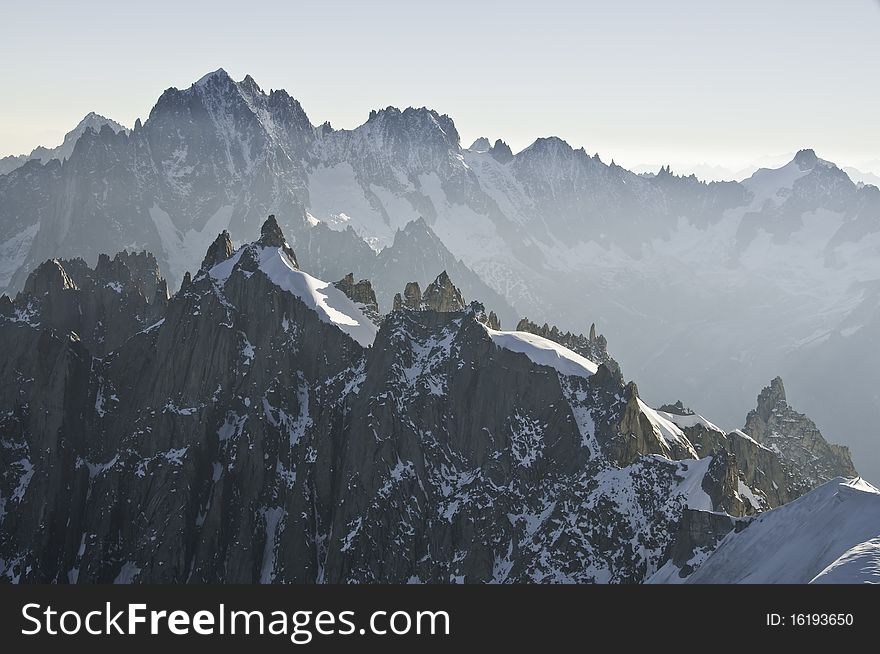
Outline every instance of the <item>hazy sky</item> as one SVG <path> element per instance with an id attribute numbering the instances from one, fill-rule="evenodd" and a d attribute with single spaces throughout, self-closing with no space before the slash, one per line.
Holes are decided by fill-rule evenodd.
<path id="1" fill-rule="evenodd" d="M 300 101 L 315 125 L 329 119 L 335 127 L 353 127 L 365 121 L 370 109 L 388 106 L 429 106 L 452 116 L 466 145 L 479 135 L 505 139 L 517 151 L 540 136 L 554 135 L 621 163 L 704 161 L 736 166 L 761 157 L 813 146 L 821 156 L 845 164 L 880 163 L 880 83 L 880 4 L 875 0 L 772 0 L 458 1 L 427 2 L 386 0 L 304 2 L 155 0 L 136 4 L 98 1 L 12 3 L 4 0 L 0 28 L 0 155 L 28 152 L 38 144 L 52 146 L 91 109 L 131 126 L 137 116 L 145 119 L 159 94 L 169 86 L 185 87 L 207 72 L 222 66 L 238 80 L 249 72 L 264 89 L 285 88 Z"/>

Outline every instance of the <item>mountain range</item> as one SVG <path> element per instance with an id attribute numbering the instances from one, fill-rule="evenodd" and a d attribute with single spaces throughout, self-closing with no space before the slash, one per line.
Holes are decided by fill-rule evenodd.
<path id="1" fill-rule="evenodd" d="M 61 161 L 67 160 L 72 154 L 75 144 L 87 129 L 97 133 L 106 125 L 115 132 L 129 132 L 126 128 L 113 120 L 90 111 L 77 125 L 74 129 L 65 134 L 62 144 L 53 148 L 38 146 L 28 155 L 12 155 L 0 158 L 0 175 L 4 175 L 20 167 L 31 160 L 37 160 L 44 164 L 54 159 Z"/>
<path id="2" fill-rule="evenodd" d="M 12 295 L 23 288 L 29 273 L 48 259 L 81 257 L 93 266 L 101 253 L 151 251 L 173 291 L 195 270 L 217 233 L 227 229 L 239 245 L 256 239 L 266 214 L 276 214 L 304 268 L 322 279 L 371 279 L 381 312 L 391 310 L 394 295 L 414 280 L 423 288 L 445 269 L 467 297 L 480 299 L 509 329 L 524 317 L 578 334 L 595 322 L 609 338 L 621 368 L 639 381 L 642 395 L 656 406 L 680 398 L 730 429 L 738 425 L 764 381 L 782 374 L 790 395 L 806 406 L 824 433 L 850 446 L 859 469 L 870 479 L 880 479 L 880 457 L 876 443 L 880 398 L 873 389 L 876 366 L 871 340 L 877 329 L 880 229 L 880 193 L 874 185 L 854 183 L 845 171 L 805 148 L 783 167 L 760 169 L 742 182 L 704 182 L 666 168 L 638 175 L 554 137 L 542 138 L 516 154 L 501 140 L 482 139 L 463 148 L 452 118 L 432 110 L 388 108 L 371 112 L 364 125 L 348 130 L 312 124 L 299 102 L 283 90 L 263 91 L 250 76 L 236 82 L 219 69 L 186 88 L 165 90 L 146 119 L 128 131 L 110 123 L 89 125 L 56 159 L 35 158 L 0 176 L 0 288 Z"/>
<path id="3" fill-rule="evenodd" d="M 763 389 L 742 430 L 727 432 L 678 402 L 654 410 L 624 376 L 594 328 L 585 336 L 522 320 L 516 331 L 502 330 L 497 315 L 461 293 L 445 270 L 425 286 L 411 281 L 392 298 L 392 311 L 382 311 L 370 281 L 348 275 L 331 284 L 307 273 L 274 216 L 268 216 L 257 239 L 236 247 L 226 229 L 214 237 L 197 266 L 171 295 L 156 258 L 148 253 L 101 254 L 93 268 L 82 259 L 50 259 L 35 267 L 14 299 L 0 297 L 0 562 L 0 578 L 13 583 L 354 582 L 447 583 L 877 581 L 876 569 L 863 564 L 878 557 L 876 523 L 864 518 L 880 511 L 880 492 L 857 477 L 847 448 L 828 443 L 811 420 L 789 405 L 781 378 Z M 777 568 L 781 541 L 793 557 L 787 569 Z"/>

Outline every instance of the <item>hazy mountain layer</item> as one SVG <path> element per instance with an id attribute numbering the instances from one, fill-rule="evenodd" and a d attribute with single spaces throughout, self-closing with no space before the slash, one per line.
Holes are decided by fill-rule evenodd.
<path id="1" fill-rule="evenodd" d="M 679 397 L 729 427 L 738 426 L 757 388 L 780 373 L 786 375 L 789 394 L 802 405 L 809 402 L 819 427 L 851 446 L 857 463 L 871 479 L 880 478 L 875 425 L 880 399 L 872 392 L 875 366 L 851 338 L 874 323 L 856 321 L 877 307 L 872 288 L 880 277 L 880 190 L 855 183 L 839 168 L 805 149 L 779 169 L 760 169 L 741 183 L 706 183 L 664 169 L 640 176 L 550 136 L 515 154 L 501 141 L 480 140 L 473 149 L 463 149 L 452 119 L 429 109 L 382 109 L 352 131 L 312 125 L 299 103 L 282 90 L 264 93 L 250 77 L 235 83 L 221 69 L 186 89 L 163 92 L 147 120 L 126 132 L 84 130 L 64 164 L 31 162 L 0 178 L 0 285 L 18 291 L 34 266 L 51 257 L 80 257 L 94 263 L 99 253 L 141 248 L 154 252 L 173 289 L 196 268 L 213 237 L 225 228 L 244 241 L 256 238 L 263 215 L 276 212 L 308 269 L 333 280 L 348 272 L 374 279 L 376 295 L 385 309 L 412 267 L 423 285 L 445 268 L 457 278 L 510 325 L 520 316 L 578 333 L 595 321 L 609 337 L 622 368 L 641 380 L 642 393 L 657 404 Z M 407 242 L 408 224 L 420 218 L 417 243 Z M 843 373 L 834 363 L 839 358 L 851 361 Z"/>

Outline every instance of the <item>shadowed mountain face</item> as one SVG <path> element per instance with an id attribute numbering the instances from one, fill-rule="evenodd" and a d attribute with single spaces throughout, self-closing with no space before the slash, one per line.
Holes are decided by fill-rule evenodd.
<path id="1" fill-rule="evenodd" d="M 808 443 L 828 465 L 811 468 L 794 447 L 766 448 L 743 433 L 726 434 L 697 414 L 654 411 L 640 399 L 635 383 L 625 383 L 601 336 L 565 333 L 523 322 L 531 331 L 502 331 L 480 302 L 468 302 L 445 271 L 423 289 L 414 281 L 394 300 L 395 310 L 382 316 L 371 283 L 348 275 L 333 285 L 307 274 L 273 215 L 254 241 L 235 249 L 226 230 L 213 239 L 196 270 L 170 299 L 154 258 L 146 254 L 102 256 L 94 270 L 81 260 L 48 260 L 36 268 L 14 300 L 0 298 L 0 434 L 0 579 L 15 582 L 642 582 L 659 570 L 679 580 L 692 572 L 694 547 L 706 553 L 727 532 L 743 528 L 747 517 L 794 498 L 823 480 L 836 452 L 812 429 Z M 784 432 L 787 404 L 764 393 L 757 413 Z M 595 353 L 608 361 L 597 363 L 583 356 Z"/>
<path id="2" fill-rule="evenodd" d="M 284 91 L 263 92 L 250 76 L 236 83 L 221 69 L 185 89 L 167 89 L 145 120 L 127 132 L 108 127 L 84 130 L 64 163 L 31 161 L 0 178 L 0 289 L 21 290 L 29 272 L 46 259 L 80 257 L 92 264 L 101 252 L 144 249 L 153 252 L 172 290 L 198 268 L 207 246 L 225 229 L 240 243 L 258 238 L 262 217 L 275 212 L 306 269 L 327 279 L 370 278 L 383 311 L 407 280 L 425 285 L 445 269 L 470 297 L 479 297 L 510 327 L 523 316 L 579 333 L 595 320 L 614 342 L 621 367 L 641 380 L 642 393 L 657 404 L 678 396 L 730 427 L 739 425 L 756 388 L 783 371 L 795 401 L 823 398 L 812 411 L 819 427 L 851 446 L 855 459 L 870 478 L 880 478 L 880 458 L 871 426 L 880 408 L 876 394 L 857 392 L 871 385 L 873 368 L 867 358 L 855 357 L 846 374 L 861 400 L 850 402 L 834 393 L 834 374 L 794 374 L 853 349 L 836 337 L 858 326 L 854 319 L 872 300 L 871 289 L 880 277 L 880 193 L 874 186 L 854 184 L 840 168 L 805 149 L 779 169 L 760 169 L 743 182 L 707 183 L 664 169 L 640 176 L 549 136 L 514 154 L 502 141 L 478 140 L 471 149 L 462 148 L 453 119 L 429 109 L 382 109 L 352 131 L 312 125 L 299 103 Z"/>

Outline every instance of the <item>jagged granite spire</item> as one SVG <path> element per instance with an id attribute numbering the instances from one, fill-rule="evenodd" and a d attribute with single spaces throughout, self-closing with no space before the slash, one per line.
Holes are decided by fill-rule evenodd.
<path id="1" fill-rule="evenodd" d="M 206 271 L 232 256 L 233 248 L 230 236 L 227 230 L 223 230 L 209 247 L 201 265 L 201 270 Z"/>
<path id="2" fill-rule="evenodd" d="M 288 243 L 276 219 L 274 214 L 268 216 L 261 228 L 261 236 L 257 243 L 265 247 L 276 247 L 281 248 L 290 259 L 295 267 L 299 268 L 295 253 Z"/>
<path id="3" fill-rule="evenodd" d="M 393 304 L 393 310 L 396 311 L 403 309 L 417 310 L 421 309 L 422 295 L 418 282 L 408 282 L 402 295 L 399 293 L 395 294 Z"/>
<path id="4" fill-rule="evenodd" d="M 444 271 L 426 288 L 422 298 L 422 304 L 424 308 L 440 312 L 446 312 L 459 311 L 465 309 L 465 302 L 460 292 L 453 284 L 446 271 Z"/>
<path id="5" fill-rule="evenodd" d="M 601 334 L 597 335 L 595 323 L 591 325 L 589 336 L 567 332 L 563 332 L 555 326 L 551 326 L 546 323 L 540 326 L 527 318 L 523 318 L 517 323 L 516 330 L 534 334 L 560 344 L 588 359 L 598 364 L 605 364 L 617 379 L 622 380 L 623 376 L 618 362 L 607 352 L 607 339 Z"/>
<path id="6" fill-rule="evenodd" d="M 394 295 L 393 310 L 407 309 L 416 311 L 427 310 L 445 313 L 464 310 L 467 306 L 462 295 L 452 282 L 445 270 L 433 280 L 423 292 L 417 282 L 408 282 L 403 294 L 398 293 Z"/>
<path id="7" fill-rule="evenodd" d="M 355 282 L 353 273 L 348 273 L 345 277 L 334 283 L 334 286 L 340 290 L 350 299 L 359 304 L 367 317 L 375 324 L 380 325 L 382 317 L 380 313 L 377 299 L 372 284 L 369 280 L 365 279 Z"/>
<path id="8" fill-rule="evenodd" d="M 768 421 L 775 408 L 788 405 L 783 380 L 778 376 L 771 381 L 769 386 L 763 388 L 757 399 L 757 412 L 763 421 Z"/>
<path id="9" fill-rule="evenodd" d="M 121 252 L 112 258 L 102 253 L 93 269 L 81 258 L 62 260 L 54 259 L 44 262 L 31 273 L 26 281 L 23 292 L 17 295 L 12 307 L 6 304 L 7 312 L 27 316 L 42 328 L 52 330 L 59 334 L 75 333 L 78 340 L 96 356 L 103 357 L 129 339 L 160 319 L 167 305 L 167 285 L 159 275 L 156 260 L 151 254 Z"/>
<path id="10" fill-rule="evenodd" d="M 851 477 L 859 476 L 852 463 L 848 448 L 828 442 L 812 420 L 792 408 L 788 403 L 783 382 L 780 377 L 776 377 L 758 396 L 756 409 L 748 414 L 743 431 L 760 443 L 779 453 L 798 466 L 812 488 L 838 476 Z"/>

